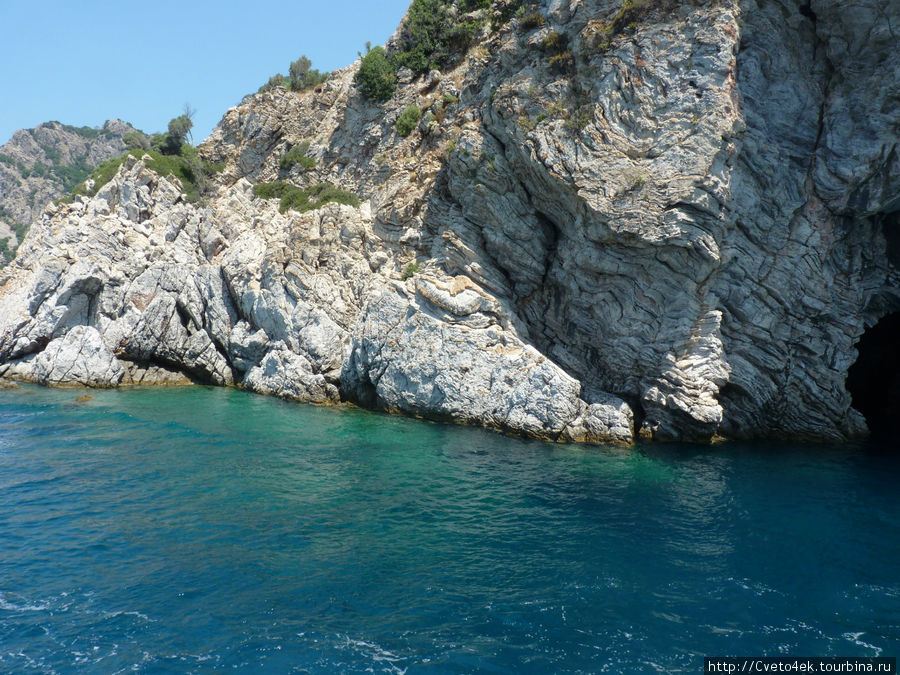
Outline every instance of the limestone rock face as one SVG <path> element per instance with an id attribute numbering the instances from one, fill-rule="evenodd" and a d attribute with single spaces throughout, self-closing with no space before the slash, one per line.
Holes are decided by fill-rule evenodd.
<path id="1" fill-rule="evenodd" d="M 57 385 L 66 385 L 79 384 L 94 387 L 115 387 L 121 382 L 124 374 L 124 368 L 104 343 L 98 331 L 94 327 L 78 325 L 63 336 L 52 340 L 44 350 L 8 365 L 5 375 Z"/>
<path id="2" fill-rule="evenodd" d="M 522 343 L 512 331 L 504 329 L 491 309 L 492 299 L 462 277 L 463 290 L 451 284 L 440 299 L 437 283 L 419 279 L 416 292 L 393 283 L 369 303 L 353 333 L 353 348 L 342 379 L 347 394 L 359 402 L 385 409 L 443 419 L 474 423 L 536 436 L 570 440 L 630 442 L 634 423 L 628 406 L 611 396 L 602 404 L 588 405 L 579 398 L 582 385 L 529 345 Z"/>
<path id="3" fill-rule="evenodd" d="M 457 66 L 444 72 L 404 73 L 393 99 L 380 106 L 365 101 L 355 88 L 352 65 L 309 93 L 274 91 L 250 97 L 227 113 L 200 153 L 227 166 L 199 204 L 186 203 L 176 180 L 158 176 L 139 161 L 129 161 L 95 198 L 45 210 L 0 280 L 0 359 L 7 377 L 98 386 L 183 379 L 236 386 L 316 404 L 339 401 L 564 441 L 628 443 L 636 438 L 700 440 L 773 436 L 840 440 L 866 431 L 844 385 L 861 333 L 888 313 L 900 310 L 898 165 L 900 58 L 892 33 L 900 23 L 900 5 L 890 0 L 758 2 L 754 0 L 636 3 L 624 14 L 618 0 L 549 3 L 544 26 L 526 29 L 516 17 L 483 37 Z M 327 181 L 360 197 L 359 207 L 330 204 L 300 214 L 254 196 L 252 184 L 279 180 L 306 187 Z M 414 103 L 424 112 L 419 126 L 404 138 L 394 128 L 401 110 Z M 280 167 L 282 155 L 303 142 L 315 167 Z M 547 51 L 553 31 L 569 53 Z"/>

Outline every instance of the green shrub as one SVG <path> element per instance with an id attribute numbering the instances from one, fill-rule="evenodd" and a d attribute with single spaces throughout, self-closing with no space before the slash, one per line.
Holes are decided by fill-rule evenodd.
<path id="1" fill-rule="evenodd" d="M 481 35 L 491 6 L 490 0 L 413 0 L 402 26 L 397 47 L 388 54 L 381 48 L 377 47 L 366 52 L 356 79 L 362 93 L 369 100 L 382 102 L 390 98 L 396 86 L 396 72 L 401 68 L 408 68 L 419 76 L 433 69 L 444 69 L 454 66 Z M 513 12 L 519 4 L 514 3 Z"/>
<path id="2" fill-rule="evenodd" d="M 95 139 L 100 135 L 102 130 L 86 126 L 78 127 L 73 126 L 56 122 L 58 124 L 66 131 L 80 136 L 86 139 L 91 140 Z"/>
<path id="3" fill-rule="evenodd" d="M 506 0 L 505 2 L 501 2 L 492 14 L 491 23 L 491 27 L 493 31 L 497 31 L 504 25 L 514 16 L 522 16 L 525 11 L 525 5 L 530 3 L 523 2 L 522 0 Z"/>
<path id="4" fill-rule="evenodd" d="M 539 12 L 536 11 L 524 16 L 521 21 L 521 27 L 525 30 L 531 30 L 542 27 L 545 23 L 545 17 Z"/>
<path id="5" fill-rule="evenodd" d="M 321 72 L 316 69 L 311 68 L 312 63 L 308 57 L 301 55 L 297 60 L 290 63 L 288 76 L 278 73 L 269 78 L 267 82 L 258 89 L 257 93 L 262 93 L 281 88 L 296 91 L 304 91 L 317 86 L 326 80 L 329 75 L 328 72 Z"/>
<path id="6" fill-rule="evenodd" d="M 486 22 L 485 12 L 491 5 L 483 0 L 459 0 L 456 13 L 451 11 L 453 3 L 446 0 L 413 0 L 403 24 L 399 48 L 390 55 L 391 61 L 395 68 L 407 67 L 417 74 L 423 74 L 432 69 L 443 69 L 455 65 L 480 34 Z M 459 13 L 474 13 L 464 20 L 460 18 Z"/>
<path id="7" fill-rule="evenodd" d="M 360 91 L 365 98 L 374 102 L 383 102 L 391 98 L 396 87 L 396 77 L 394 68 L 388 59 L 382 47 L 375 47 L 368 51 L 363 57 L 358 71 L 355 77 Z"/>
<path id="8" fill-rule="evenodd" d="M 610 49 L 614 38 L 627 30 L 631 30 L 655 8 L 671 10 L 674 6 L 674 0 L 623 0 L 621 7 L 609 22 L 594 20 L 588 21 L 588 32 L 585 38 L 585 45 L 590 49 L 603 53 Z"/>
<path id="9" fill-rule="evenodd" d="M 359 198 L 352 193 L 338 188 L 331 183 L 320 183 L 306 189 L 281 181 L 270 183 L 260 183 L 254 186 L 253 190 L 255 195 L 264 199 L 280 199 L 279 210 L 283 213 L 289 210 L 304 212 L 318 208 L 330 202 L 345 204 L 356 207 L 360 202 Z"/>
<path id="10" fill-rule="evenodd" d="M 566 38 L 554 30 L 547 34 L 540 42 L 541 49 L 546 52 L 557 53 L 564 51 L 566 48 Z"/>
<path id="11" fill-rule="evenodd" d="M 421 110 L 414 104 L 410 104 L 401 113 L 396 122 L 396 127 L 397 133 L 404 137 L 408 136 L 413 130 L 421 117 Z"/>
<path id="12" fill-rule="evenodd" d="M 122 139 L 127 149 L 143 149 L 145 150 L 150 149 L 150 140 L 148 136 L 138 131 L 133 131 L 125 134 Z"/>
<path id="13" fill-rule="evenodd" d="M 293 91 L 302 91 L 310 89 L 324 82 L 328 75 L 312 68 L 310 59 L 303 54 L 299 59 L 291 63 L 289 67 L 288 86 Z"/>
<path id="14" fill-rule="evenodd" d="M 420 74 L 439 67 L 444 60 L 446 49 L 444 37 L 448 17 L 446 3 L 442 0 L 413 0 L 408 10 L 406 18 L 402 26 L 401 48 L 390 56 L 395 67 L 408 67 L 415 73 Z"/>
<path id="15" fill-rule="evenodd" d="M 119 157 L 107 160 L 96 167 L 88 178 L 94 181 L 92 189 L 88 189 L 84 183 L 75 186 L 72 193 L 78 195 L 95 196 L 99 189 L 109 182 L 115 175 L 119 168 L 130 154 L 135 153 L 135 149 L 130 151 Z"/>
<path id="16" fill-rule="evenodd" d="M 442 96 L 442 102 L 445 107 L 454 104 L 458 102 L 459 98 L 448 93 L 444 93 Z"/>
<path id="17" fill-rule="evenodd" d="M 168 132 L 165 134 L 154 134 L 150 139 L 150 149 L 161 154 L 172 155 L 178 155 L 193 125 L 190 115 L 184 114 L 171 120 L 168 125 Z"/>
<path id="18" fill-rule="evenodd" d="M 328 182 L 323 182 L 315 185 L 307 190 L 310 198 L 313 202 L 313 208 L 317 208 L 327 203 L 337 203 L 357 207 L 360 203 L 360 199 L 353 193 L 339 188 Z"/>
<path id="19" fill-rule="evenodd" d="M 253 190 L 254 194 L 259 197 L 265 199 L 281 198 L 289 189 L 295 187 L 288 183 L 280 181 L 276 182 L 268 183 L 259 183 L 253 186 Z"/>
<path id="20" fill-rule="evenodd" d="M 281 88 L 286 90 L 289 86 L 289 80 L 282 74 L 278 73 L 270 77 L 268 81 L 258 89 L 257 93 L 262 93 Z"/>
<path id="21" fill-rule="evenodd" d="M 299 144 L 289 149 L 281 159 L 279 165 L 282 170 L 289 170 L 298 165 L 305 171 L 315 168 L 316 162 L 314 158 L 307 156 L 310 145 L 310 141 L 304 141 Z"/>
<path id="22" fill-rule="evenodd" d="M 53 167 L 52 171 L 61 182 L 64 190 L 69 192 L 86 179 L 92 173 L 92 167 L 86 162 L 86 156 L 81 156 L 70 165 L 60 165 Z"/>
<path id="23" fill-rule="evenodd" d="M 571 131 L 578 132 L 582 131 L 593 119 L 594 112 L 592 105 L 586 104 L 577 107 L 568 117 L 564 123 L 565 128 Z"/>
<path id="24" fill-rule="evenodd" d="M 32 168 L 30 169 L 22 167 L 22 178 L 28 178 L 32 176 L 42 178 L 46 176 L 49 171 L 48 167 L 38 162 L 34 164 Z"/>
<path id="25" fill-rule="evenodd" d="M 163 147 L 166 142 L 166 134 L 157 133 L 150 136 L 150 149 L 157 152 L 162 152 Z"/>
<path id="26" fill-rule="evenodd" d="M 401 280 L 405 281 L 412 277 L 416 274 L 420 272 L 420 265 L 417 263 L 409 263 L 402 272 L 401 276 Z"/>
<path id="27" fill-rule="evenodd" d="M 558 72 L 570 72 L 574 67 L 574 60 L 570 50 L 566 50 L 550 57 L 547 64 L 554 70 Z"/>
<path id="28" fill-rule="evenodd" d="M 60 152 L 55 148 L 50 146 L 42 145 L 40 146 L 44 152 L 45 156 L 50 162 L 51 166 L 55 166 L 61 163 L 61 159 Z"/>

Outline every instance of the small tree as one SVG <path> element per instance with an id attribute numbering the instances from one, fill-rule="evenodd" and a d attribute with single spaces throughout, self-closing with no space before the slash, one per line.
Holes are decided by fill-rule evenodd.
<path id="1" fill-rule="evenodd" d="M 396 76 L 393 67 L 385 55 L 385 50 L 379 45 L 367 52 L 362 58 L 360 68 L 355 77 L 361 92 L 366 99 L 377 102 L 384 102 L 391 97 L 396 87 Z"/>
<path id="2" fill-rule="evenodd" d="M 303 54 L 299 59 L 290 63 L 289 70 L 289 81 L 291 90 L 298 91 L 302 89 L 312 64 L 309 58 Z"/>
<path id="3" fill-rule="evenodd" d="M 187 136 L 190 142 L 193 144 L 193 139 L 191 131 L 193 124 L 193 119 L 196 114 L 197 110 L 191 106 L 189 102 L 185 102 L 183 106 L 183 111 L 182 117 L 187 117 L 190 123 Z"/>
<path id="4" fill-rule="evenodd" d="M 298 59 L 290 64 L 288 82 L 289 88 L 293 91 L 303 91 L 314 87 L 322 83 L 327 78 L 327 73 L 321 73 L 319 70 L 311 68 L 311 62 L 309 58 L 303 55 Z"/>
<path id="5" fill-rule="evenodd" d="M 181 153 L 181 148 L 193 125 L 192 121 L 187 114 L 183 114 L 169 121 L 168 128 L 168 132 L 165 137 L 160 149 L 163 154 L 176 155 Z"/>

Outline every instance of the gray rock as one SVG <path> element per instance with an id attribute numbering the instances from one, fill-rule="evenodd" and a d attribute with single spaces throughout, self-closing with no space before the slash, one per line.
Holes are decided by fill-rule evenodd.
<path id="1" fill-rule="evenodd" d="M 281 343 L 276 343 L 259 364 L 248 372 L 242 384 L 246 387 L 259 393 L 276 395 L 285 399 L 322 404 L 337 401 L 338 397 L 337 388 L 327 383 L 322 375 L 313 373 L 311 363 L 305 357 L 291 352 Z"/>
<path id="2" fill-rule="evenodd" d="M 354 400 L 383 409 L 503 429 L 545 438 L 600 442 L 631 442 L 632 413 L 621 400 L 589 406 L 579 398 L 581 385 L 534 349 L 483 316 L 472 322 L 476 307 L 470 303 L 465 314 L 436 316 L 425 295 L 419 294 L 418 302 L 400 285 L 390 286 L 367 306 L 353 335 L 353 348 L 343 375 L 343 388 Z"/>
<path id="3" fill-rule="evenodd" d="M 88 326 L 77 326 L 63 336 L 52 340 L 43 351 L 10 363 L 8 370 L 1 374 L 7 377 L 53 385 L 81 385 L 91 387 L 114 387 L 120 384 L 124 375 L 124 369 L 103 341 L 102 337 L 96 329 Z"/>

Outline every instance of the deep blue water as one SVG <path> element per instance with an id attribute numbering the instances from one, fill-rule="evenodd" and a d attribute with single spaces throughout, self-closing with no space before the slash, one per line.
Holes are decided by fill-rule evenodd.
<path id="1" fill-rule="evenodd" d="M 224 389 L 199 388 L 92 392 L 93 400 L 77 403 L 80 392 L 26 387 L 0 391 L 0 671 L 98 673 L 233 670 L 248 672 L 701 672 L 704 655 L 900 655 L 900 461 L 897 453 L 878 453 L 860 446 L 653 446 L 627 450 L 563 446 L 513 439 L 476 429 L 447 426 L 357 411 L 314 408 Z"/>

